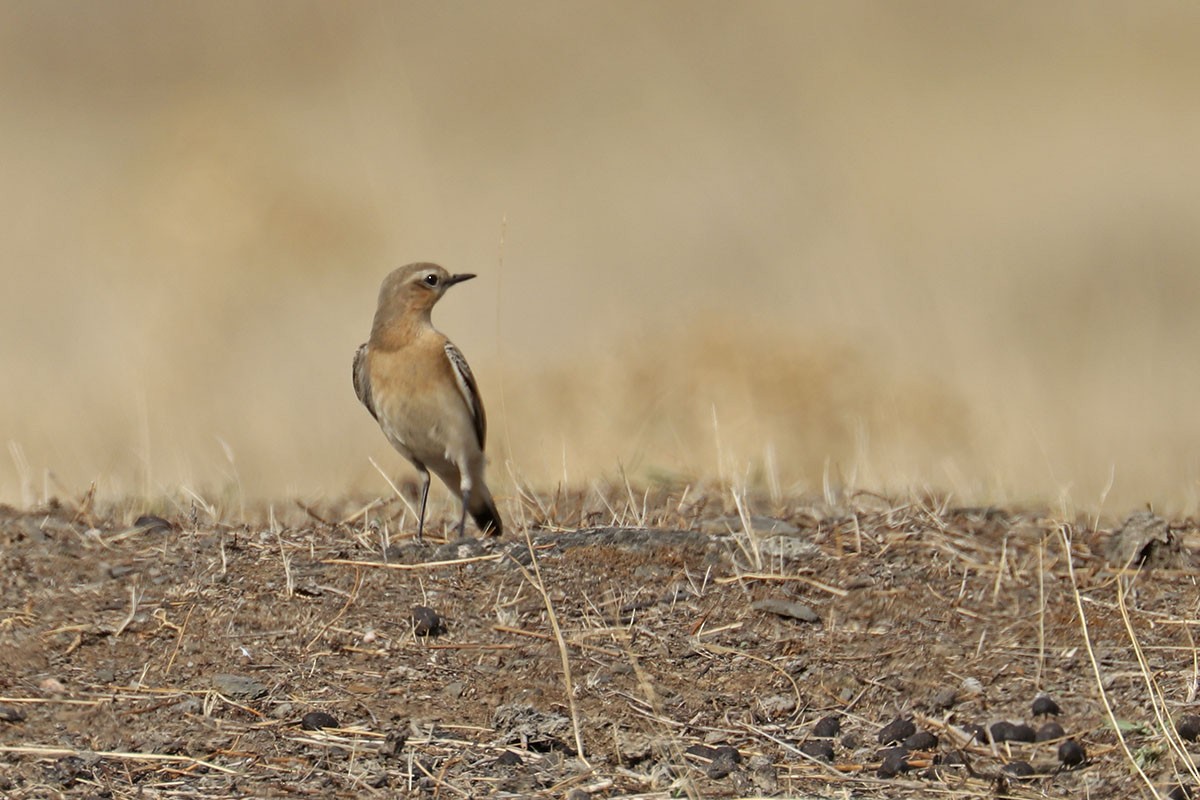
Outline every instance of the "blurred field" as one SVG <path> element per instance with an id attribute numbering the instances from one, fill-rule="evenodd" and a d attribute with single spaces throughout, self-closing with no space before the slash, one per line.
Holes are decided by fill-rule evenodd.
<path id="1" fill-rule="evenodd" d="M 1147 503 L 1189 514 L 1198 508 L 1200 296 L 1200 107 L 1195 103 L 1200 7 L 1181 3 L 404 3 L 210 3 L 190 5 L 10 3 L 0 5 L 0 163 L 4 300 L 0 320 L 1 502 L 29 503 L 53 493 L 172 494 L 181 487 L 262 497 L 389 491 L 367 458 L 402 476 L 407 470 L 354 399 L 349 357 L 366 335 L 379 281 L 391 267 L 422 258 L 481 275 L 440 305 L 434 319 L 471 358 L 490 410 L 492 470 L 504 495 L 510 472 L 539 485 L 607 480 L 623 469 L 634 480 L 758 480 L 785 490 L 820 491 L 824 482 L 874 489 L 939 488 L 967 502 L 1044 502 L 1119 509 Z"/>

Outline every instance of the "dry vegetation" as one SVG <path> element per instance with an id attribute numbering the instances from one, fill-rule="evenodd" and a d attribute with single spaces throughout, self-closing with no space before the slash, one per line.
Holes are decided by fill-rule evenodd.
<path id="1" fill-rule="evenodd" d="M 90 499 L 23 511 L 0 508 L 0 792 L 10 798 L 520 796 L 571 797 L 1164 797 L 1180 784 L 1197 787 L 1195 734 L 1175 727 L 1197 712 L 1200 537 L 1193 522 L 1140 515 L 1114 532 L 1090 519 L 1064 521 L 1046 513 L 953 507 L 935 497 L 897 501 L 866 494 L 817 500 L 684 488 L 635 490 L 627 485 L 581 493 L 521 491 L 515 538 L 420 545 L 410 542 L 411 514 L 402 500 L 295 505 L 238 516 L 191 497 L 136 525 L 137 507 L 96 510 Z M 1062 738 L 1034 744 L 973 742 L 966 726 L 1040 722 L 1030 704 L 1043 691 L 1056 700 L 1065 737 L 1084 746 L 1086 761 L 1066 769 L 1056 755 Z M 937 738 L 910 747 L 899 774 L 885 775 L 879 730 L 899 717 Z M 841 725 L 833 739 L 816 738 L 818 720 L 833 716 Z M 1031 765 L 1023 779 L 1004 770 L 1016 761 Z M 1122 568 L 1131 557 L 1145 557 L 1141 570 Z"/>
<path id="2" fill-rule="evenodd" d="M 428 258 L 481 277 L 438 308 L 436 320 L 470 357 L 489 406 L 497 471 L 510 461 L 534 484 L 586 483 L 623 466 L 631 476 L 713 477 L 719 470 L 777 472 L 784 487 L 820 492 L 826 467 L 875 491 L 946 490 L 967 503 L 1075 503 L 1197 511 L 1200 371 L 1186 368 L 1200 347 L 1198 116 L 1193 113 L 1200 9 L 1191 4 L 1153 0 L 1131 15 L 1123 4 L 863 4 L 634 2 L 485 4 L 288 3 L 166 6 L 138 1 L 62 14 L 51 4 L 0 6 L 0 89 L 5 95 L 3 216 L 11 222 L 0 244 L 6 306 L 0 316 L 0 441 L 19 455 L 0 460 L 0 501 L 24 505 L 83 492 L 94 480 L 105 497 L 238 489 L 256 499 L 387 491 L 364 454 L 397 472 L 401 465 L 355 402 L 347 379 L 349 356 L 365 336 L 380 278 L 399 263 Z M 718 464 L 711 423 L 715 406 L 730 464 Z"/>
<path id="3" fill-rule="evenodd" d="M 702 2 L 343 3 L 165 4 L 134 1 L 110 5 L 0 4 L 3 307 L 0 320 L 0 654 L 0 797 L 512 796 L 1127 797 L 1196 784 L 1195 746 L 1172 731 L 1197 705 L 1197 557 L 1200 306 L 1200 117 L 1195 112 L 1200 6 L 1163 0 L 1069 4 Z M 490 478 L 515 533 L 504 540 L 412 547 L 412 510 L 381 475 L 409 475 L 350 391 L 349 357 L 365 336 L 381 276 L 418 258 L 481 276 L 439 306 L 434 320 L 468 354 L 488 405 Z M 1039 690 L 1057 699 L 1066 735 L 1087 748 L 1084 764 L 1060 770 L 1055 745 L 970 742 L 962 725 L 1026 720 Z M 878 731 L 898 715 L 939 738 L 908 755 L 909 771 L 883 778 Z M 831 714 L 842 722 L 826 761 L 813 728 Z M 1113 536 L 1131 509 L 1160 512 Z M 337 729 L 301 724 L 314 711 L 333 715 Z M 1155 551 L 1140 571 L 1125 566 L 1146 545 Z M 1022 760 L 1035 771 L 1023 781 L 1003 769 Z M 438 486 L 434 515 L 455 514 Z"/>

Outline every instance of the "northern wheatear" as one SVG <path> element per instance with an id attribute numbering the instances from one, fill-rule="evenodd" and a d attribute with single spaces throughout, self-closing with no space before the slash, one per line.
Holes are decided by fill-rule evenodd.
<path id="1" fill-rule="evenodd" d="M 460 350 L 431 324 L 431 309 L 451 285 L 473 278 L 474 274 L 452 274 L 434 263 L 414 263 L 394 270 L 383 280 L 369 340 L 355 352 L 352 381 L 358 398 L 378 422 L 390 443 L 417 468 L 423 478 L 417 539 L 422 538 L 431 469 L 461 499 L 463 508 L 457 533 L 462 537 L 468 510 L 485 535 L 500 535 L 502 522 L 484 479 L 486 424 L 485 411 L 472 373 Z"/>

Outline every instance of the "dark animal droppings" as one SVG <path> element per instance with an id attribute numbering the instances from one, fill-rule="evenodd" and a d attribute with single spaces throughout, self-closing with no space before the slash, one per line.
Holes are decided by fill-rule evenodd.
<path id="1" fill-rule="evenodd" d="M 1014 777 L 1021 778 L 1027 777 L 1034 774 L 1034 769 L 1028 762 L 1022 761 L 1014 761 L 1004 766 L 1003 772 Z"/>
<path id="2" fill-rule="evenodd" d="M 877 772 L 878 777 L 883 778 L 891 778 L 909 769 L 909 765 L 907 759 L 907 751 L 903 748 L 893 748 L 884 758 Z"/>
<path id="3" fill-rule="evenodd" d="M 1192 742 L 1200 741 L 1200 715 L 1188 715 L 1181 718 L 1178 722 L 1176 728 L 1177 732 L 1182 739 Z"/>
<path id="4" fill-rule="evenodd" d="M 1086 760 L 1086 752 L 1082 745 L 1073 740 L 1066 740 L 1058 747 L 1058 755 L 1059 761 L 1067 768 L 1078 766 Z"/>
<path id="5" fill-rule="evenodd" d="M 904 740 L 903 745 L 912 750 L 934 750 L 938 745 L 938 737 L 927 731 L 918 731 Z"/>
<path id="6" fill-rule="evenodd" d="M 1053 699 L 1045 695 L 1041 695 L 1034 700 L 1031 708 L 1033 716 L 1051 715 L 1056 716 L 1061 713 L 1059 706 Z"/>
<path id="7" fill-rule="evenodd" d="M 890 723 L 882 728 L 879 732 L 877 738 L 879 743 L 885 745 L 902 741 L 915 733 L 916 731 L 915 725 L 912 719 L 898 717 Z"/>
<path id="8" fill-rule="evenodd" d="M 1059 722 L 1050 721 L 1045 723 L 1037 730 L 1036 737 L 1036 741 L 1041 742 L 1062 738 L 1065 734 L 1065 731 Z"/>
<path id="9" fill-rule="evenodd" d="M 799 747 L 799 750 L 806 755 L 816 759 L 832 762 L 834 757 L 834 749 L 832 743 L 827 740 L 814 739 L 806 742 Z"/>
<path id="10" fill-rule="evenodd" d="M 812 736 L 820 738 L 831 738 L 836 736 L 840 730 L 840 718 L 833 716 L 826 716 L 817 721 L 812 730 Z"/>
<path id="11" fill-rule="evenodd" d="M 338 728 L 339 724 L 336 718 L 326 712 L 318 711 L 313 711 L 304 715 L 301 720 L 301 727 L 306 730 L 318 730 L 326 728 Z"/>
<path id="12" fill-rule="evenodd" d="M 435 636 L 444 631 L 444 623 L 436 611 L 428 607 L 419 605 L 412 608 L 412 616 L 414 633 L 419 636 Z"/>

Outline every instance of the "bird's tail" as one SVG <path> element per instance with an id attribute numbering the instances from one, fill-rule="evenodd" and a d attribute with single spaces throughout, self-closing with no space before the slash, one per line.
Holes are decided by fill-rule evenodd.
<path id="1" fill-rule="evenodd" d="M 498 536 L 502 534 L 502 522 L 498 511 L 488 488 L 482 482 L 471 492 L 470 503 L 468 510 L 482 532 L 488 536 Z"/>

